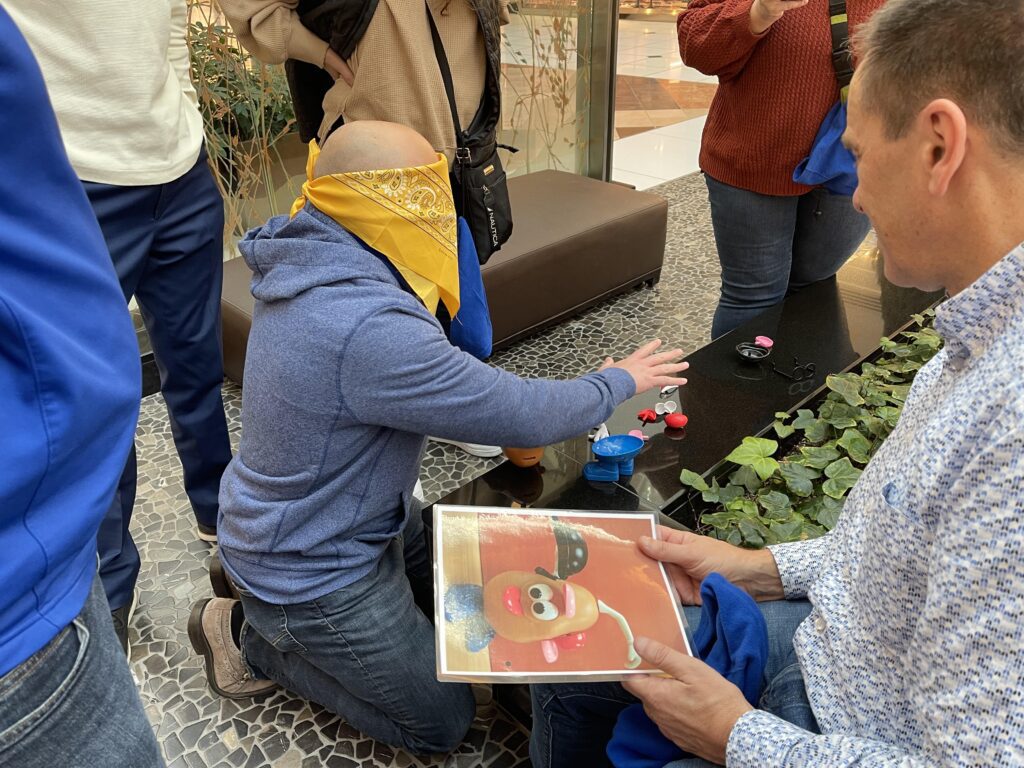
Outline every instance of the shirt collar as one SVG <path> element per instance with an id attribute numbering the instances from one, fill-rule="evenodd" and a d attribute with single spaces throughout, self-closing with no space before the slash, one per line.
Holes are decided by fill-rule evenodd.
<path id="1" fill-rule="evenodd" d="M 999 261 L 972 284 L 937 308 L 935 326 L 944 341 L 947 354 L 955 360 L 965 361 L 970 357 L 979 355 L 1004 331 L 1010 320 L 1024 311 L 1024 242 Z"/>

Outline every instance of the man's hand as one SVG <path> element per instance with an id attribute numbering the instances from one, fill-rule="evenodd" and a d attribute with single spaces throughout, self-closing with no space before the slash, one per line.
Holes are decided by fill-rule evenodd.
<path id="1" fill-rule="evenodd" d="M 610 357 L 606 359 L 599 370 L 604 370 L 610 367 L 616 367 L 626 370 L 634 379 L 637 395 L 651 389 L 669 386 L 681 386 L 687 383 L 686 378 L 677 378 L 672 375 L 688 369 L 689 364 L 685 362 L 673 362 L 682 357 L 682 350 L 678 349 L 654 354 L 663 342 L 657 339 L 649 342 L 621 361 L 616 362 Z"/>
<path id="2" fill-rule="evenodd" d="M 753 34 L 759 35 L 765 32 L 787 12 L 807 5 L 810 0 L 754 0 L 750 13 L 750 29 Z"/>
<path id="3" fill-rule="evenodd" d="M 639 543 L 641 551 L 649 557 L 664 563 L 683 604 L 700 605 L 700 584 L 707 575 L 715 571 L 746 591 L 756 600 L 784 599 L 782 583 L 774 559 L 768 550 L 747 550 L 708 537 L 659 526 L 657 540 L 641 536 Z"/>
<path id="4" fill-rule="evenodd" d="M 682 749 L 717 764 L 725 765 L 728 739 L 738 719 L 752 709 L 740 690 L 703 662 L 650 639 L 640 637 L 635 641 L 635 648 L 643 659 L 669 675 L 672 679 L 655 676 L 633 677 L 622 683 L 624 688 L 642 701 L 646 713 L 665 736 Z"/>
<path id="5" fill-rule="evenodd" d="M 342 79 L 350 88 L 353 84 L 354 80 L 354 76 L 351 70 L 344 60 L 332 49 L 328 47 L 325 57 L 323 67 L 335 80 Z"/>

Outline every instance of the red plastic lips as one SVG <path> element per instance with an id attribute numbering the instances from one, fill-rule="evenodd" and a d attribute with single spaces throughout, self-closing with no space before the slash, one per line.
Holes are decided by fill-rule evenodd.
<path id="1" fill-rule="evenodd" d="M 681 429 L 685 427 L 688 422 L 688 418 L 685 414 L 677 413 L 673 413 L 665 415 L 665 423 L 668 428 Z"/>
<path id="2" fill-rule="evenodd" d="M 658 416 L 653 409 L 646 409 L 641 411 L 637 414 L 637 418 L 644 423 L 652 423 L 657 420 Z"/>

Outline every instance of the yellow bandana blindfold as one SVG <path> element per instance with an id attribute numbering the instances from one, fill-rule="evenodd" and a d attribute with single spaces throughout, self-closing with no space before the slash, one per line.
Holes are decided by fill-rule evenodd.
<path id="1" fill-rule="evenodd" d="M 439 301 L 443 302 L 451 317 L 455 317 L 459 307 L 459 288 L 456 214 L 449 181 L 447 159 L 440 154 L 436 163 L 420 167 L 314 176 L 319 150 L 316 141 L 311 141 L 307 163 L 307 179 L 291 210 L 292 218 L 300 211 L 307 201 L 389 260 L 432 314 L 436 312 Z"/>

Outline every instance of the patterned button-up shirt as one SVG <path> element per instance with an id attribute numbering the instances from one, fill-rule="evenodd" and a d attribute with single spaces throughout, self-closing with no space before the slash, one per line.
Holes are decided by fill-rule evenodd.
<path id="1" fill-rule="evenodd" d="M 755 768 L 782 766 L 904 766 L 1024 766 L 1024 243 L 966 289 L 944 303 L 937 312 L 936 327 L 946 347 L 917 374 L 898 425 L 852 489 L 837 529 L 819 540 L 772 547 L 788 599 L 808 596 L 814 608 L 793 638 L 809 697 L 823 735 L 813 735 L 761 710 L 745 714 L 736 724 L 727 746 L 728 765 Z"/>

